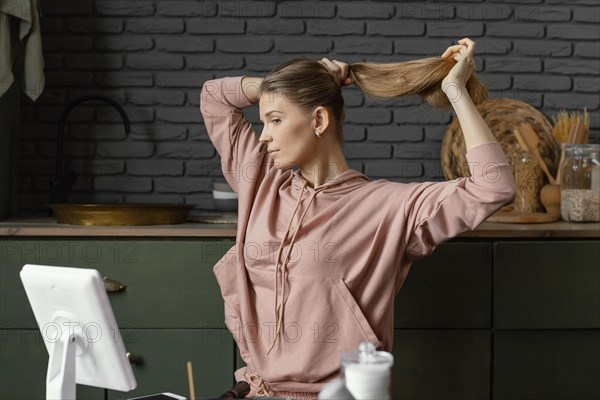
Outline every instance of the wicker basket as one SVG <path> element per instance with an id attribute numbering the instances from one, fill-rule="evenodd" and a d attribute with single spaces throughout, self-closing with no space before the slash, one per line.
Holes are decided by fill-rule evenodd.
<path id="1" fill-rule="evenodd" d="M 528 123 L 538 135 L 540 141 L 538 147 L 540 154 L 546 163 L 551 173 L 555 176 L 560 152 L 560 145 L 552 133 L 552 125 L 542 113 L 531 105 L 522 101 L 506 98 L 491 99 L 491 98 L 476 106 L 481 115 L 505 153 L 510 164 L 515 172 L 521 150 L 513 133 L 513 129 L 524 123 Z M 455 116 L 448 128 L 443 140 L 441 151 L 441 162 L 444 175 L 447 180 L 470 176 L 469 170 L 465 155 L 466 147 L 459 121 Z M 527 198 L 526 202 L 534 205 L 529 208 L 543 210 L 537 192 L 534 198 Z M 502 210 L 509 211 L 512 207 L 505 206 Z M 541 168 L 536 165 L 539 170 L 534 172 L 541 174 Z M 530 194 L 521 193 L 522 196 L 531 197 Z M 546 180 L 544 175 L 544 184 Z"/>

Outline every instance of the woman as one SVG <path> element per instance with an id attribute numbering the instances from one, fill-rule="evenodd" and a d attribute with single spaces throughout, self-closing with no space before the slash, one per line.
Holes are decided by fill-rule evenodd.
<path id="1" fill-rule="evenodd" d="M 225 302 L 225 320 L 247 365 L 234 373 L 238 384 L 223 397 L 263 395 L 299 398 L 315 398 L 325 383 L 337 376 L 340 353 L 356 349 L 360 342 L 367 341 L 388 352 L 393 349 L 394 297 L 401 287 L 413 262 L 431 253 L 437 245 L 475 227 L 515 197 L 515 186 L 511 169 L 499 145 L 477 111 L 467 87 L 476 92 L 472 83 L 474 42 L 465 37 L 434 61 L 451 67 L 441 83 L 437 80 L 435 89 L 408 81 L 381 82 L 358 64 L 349 65 L 338 61 L 292 60 L 276 68 L 264 78 L 228 77 L 205 82 L 202 90 L 201 109 L 208 134 L 221 157 L 225 179 L 239 196 L 237 244 L 213 267 Z M 466 157 L 471 166 L 471 177 L 449 181 L 404 184 L 385 180 L 371 181 L 358 171 L 349 168 L 342 151 L 344 108 L 340 87 L 355 83 L 364 90 L 370 85 L 372 94 L 388 91 L 386 86 L 405 85 L 394 93 L 420 93 L 433 104 L 451 104 L 460 121 L 467 149 Z M 258 103 L 264 128 L 258 140 L 242 112 L 243 108 Z"/>

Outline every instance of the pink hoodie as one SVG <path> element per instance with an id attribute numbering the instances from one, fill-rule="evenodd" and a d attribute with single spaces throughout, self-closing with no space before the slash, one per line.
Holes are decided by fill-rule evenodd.
<path id="1" fill-rule="evenodd" d="M 224 176 L 239 198 L 236 245 L 213 267 L 225 304 L 225 323 L 234 336 L 247 367 L 235 371 L 236 381 L 245 380 L 251 384 L 251 395 L 290 392 L 318 393 L 325 383 L 337 376 L 341 352 L 356 350 L 361 341 L 369 341 L 385 351 L 392 351 L 394 322 L 394 299 L 402 285 L 413 262 L 432 253 L 437 245 L 463 232 L 474 229 L 490 215 L 514 199 L 515 187 L 512 171 L 499 144 L 495 142 L 480 145 L 467 152 L 466 157 L 471 166 L 471 176 L 450 181 L 402 184 L 381 179 L 373 181 L 356 170 L 348 169 L 332 180 L 316 188 L 309 186 L 298 170 L 279 171 L 242 112 L 242 108 L 252 105 L 242 92 L 240 75 L 207 81 L 202 88 L 200 108 L 209 137 L 220 155 Z"/>

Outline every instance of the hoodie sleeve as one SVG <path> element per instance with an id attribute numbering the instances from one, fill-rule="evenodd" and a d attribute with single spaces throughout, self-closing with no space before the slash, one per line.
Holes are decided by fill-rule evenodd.
<path id="1" fill-rule="evenodd" d="M 429 182 L 412 184 L 404 204 L 404 216 L 409 233 L 405 236 L 406 242 L 406 253 L 409 259 L 413 261 L 433 253 L 437 245 L 466 231 L 473 230 L 493 213 L 514 200 L 516 187 L 511 167 L 498 142 L 490 142 L 476 146 L 466 153 L 466 159 L 469 165 L 471 176 L 443 182 Z"/>
<path id="2" fill-rule="evenodd" d="M 228 183 L 237 194 L 241 179 L 246 179 L 256 171 L 260 162 L 259 158 L 261 145 L 250 122 L 244 116 L 242 109 L 252 104 L 243 92 L 241 82 L 244 76 L 228 77 L 206 81 L 201 89 L 200 108 L 209 137 L 220 156 L 223 174 Z"/>

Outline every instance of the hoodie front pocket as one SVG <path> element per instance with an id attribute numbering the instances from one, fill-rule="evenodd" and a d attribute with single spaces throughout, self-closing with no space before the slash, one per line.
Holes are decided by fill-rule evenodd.
<path id="1" fill-rule="evenodd" d="M 377 337 L 357 302 L 342 278 L 330 278 L 336 288 L 352 314 L 353 315 L 365 338 L 367 340 L 373 344 L 378 348 L 382 346 L 382 344 Z"/>

